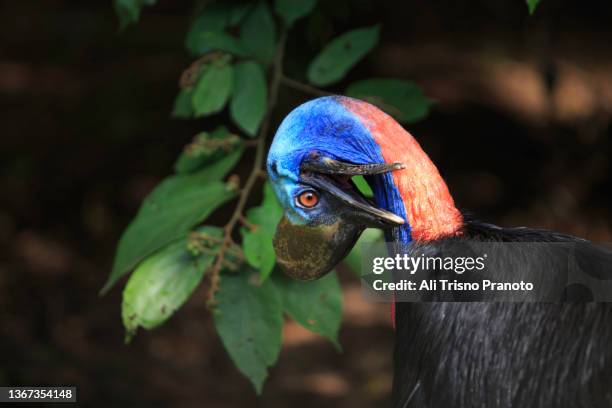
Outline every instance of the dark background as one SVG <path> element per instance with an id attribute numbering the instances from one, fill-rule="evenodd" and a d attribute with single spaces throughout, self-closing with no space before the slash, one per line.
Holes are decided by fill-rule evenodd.
<path id="1" fill-rule="evenodd" d="M 256 397 L 250 384 L 235 370 L 214 331 L 200 291 L 166 324 L 152 332 L 141 332 L 130 345 L 124 345 L 120 316 L 121 288 L 117 287 L 103 299 L 96 295 L 108 275 L 119 234 L 135 213 L 142 198 L 170 169 L 176 156 L 196 132 L 217 125 L 211 120 L 179 121 L 169 117 L 180 74 L 192 61 L 181 46 L 191 13 L 191 2 L 160 1 L 156 7 L 145 9 L 140 23 L 121 34 L 109 1 L 0 1 L 0 152 L 0 385 L 73 384 L 79 386 L 79 399 L 85 406 L 262 407 L 361 407 L 382 406 L 390 400 L 392 333 L 387 306 L 363 303 L 357 282 L 345 272 L 345 318 L 340 337 L 345 352 L 338 354 L 330 344 L 289 322 L 285 330 L 285 346 L 260 399 Z M 383 75 L 416 80 L 437 103 L 428 119 L 408 127 L 439 166 L 459 206 L 497 224 L 547 227 L 598 241 L 612 242 L 611 210 L 610 117 L 612 110 L 612 2 L 545 0 L 531 19 L 522 0 L 423 1 L 358 1 L 350 15 L 339 13 L 326 27 L 333 32 L 381 21 L 383 30 L 380 47 L 333 91 L 340 92 L 351 79 Z M 281 96 L 280 118 L 305 96 L 286 90 Z M 215 221 L 221 225 L 231 208 L 216 213 Z"/>

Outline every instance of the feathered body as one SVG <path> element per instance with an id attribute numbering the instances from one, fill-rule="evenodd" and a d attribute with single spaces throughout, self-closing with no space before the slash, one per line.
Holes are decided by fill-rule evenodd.
<path id="1" fill-rule="evenodd" d="M 464 303 L 438 302 L 434 303 L 396 303 L 393 402 L 394 408 L 421 407 L 504 407 L 553 407 L 612 407 L 612 306 L 608 303 L 488 303 L 482 302 Z M 467 220 L 459 240 L 518 242 L 585 242 L 577 238 L 546 231 L 527 229 L 506 229 Z M 443 252 L 449 238 L 420 243 L 418 251 Z M 545 262 L 541 259 L 533 259 L 534 263 Z M 514 259 L 506 258 L 505 262 L 512 263 Z"/>

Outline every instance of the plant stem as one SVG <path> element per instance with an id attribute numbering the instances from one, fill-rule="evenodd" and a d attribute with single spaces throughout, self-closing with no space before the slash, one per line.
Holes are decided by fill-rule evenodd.
<path id="1" fill-rule="evenodd" d="M 281 78 L 281 82 L 288 87 L 316 96 L 329 96 L 334 94 L 315 87 L 287 77 L 283 75 Z"/>
<path id="2" fill-rule="evenodd" d="M 232 234 L 234 229 L 244 217 L 243 213 L 251 192 L 256 182 L 262 171 L 267 136 L 270 126 L 273 111 L 276 105 L 278 97 L 278 92 L 282 78 L 283 61 L 286 39 L 286 30 L 282 29 L 280 34 L 279 41 L 273 64 L 272 75 L 268 91 L 269 96 L 267 106 L 267 110 L 261 125 L 257 138 L 255 156 L 252 170 L 243 187 L 240 191 L 237 204 L 230 219 L 224 228 L 224 236 L 214 263 L 208 273 L 209 275 L 210 285 L 207 297 L 207 303 L 210 308 L 215 305 L 214 297 L 219 288 L 221 270 L 224 263 L 225 254 L 228 249 L 233 243 Z"/>

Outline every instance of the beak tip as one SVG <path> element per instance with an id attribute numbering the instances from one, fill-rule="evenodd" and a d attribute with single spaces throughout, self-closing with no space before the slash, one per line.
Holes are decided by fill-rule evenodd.
<path id="1" fill-rule="evenodd" d="M 403 218 L 396 215 L 393 220 L 396 224 L 401 225 L 405 224 L 406 221 Z"/>

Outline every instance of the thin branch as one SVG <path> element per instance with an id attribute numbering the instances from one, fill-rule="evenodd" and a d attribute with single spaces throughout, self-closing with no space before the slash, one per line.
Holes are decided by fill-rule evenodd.
<path id="1" fill-rule="evenodd" d="M 282 84 L 286 86 L 300 91 L 306 93 L 316 96 L 330 96 L 334 94 L 301 82 L 287 77 L 283 75 L 281 79 Z"/>
<path id="2" fill-rule="evenodd" d="M 286 39 L 286 31 L 284 28 L 281 32 L 273 66 L 272 76 L 268 91 L 269 97 L 268 99 L 267 110 L 258 134 L 254 161 L 252 170 L 249 176 L 239 194 L 238 201 L 233 213 L 230 219 L 224 228 L 224 236 L 223 241 L 220 246 L 218 254 L 213 265 L 208 272 L 210 283 L 207 299 L 207 303 L 209 307 L 214 306 L 215 302 L 214 297 L 219 287 L 221 270 L 225 263 L 225 256 L 228 249 L 233 243 L 232 234 L 234 229 L 244 217 L 243 213 L 252 189 L 261 173 L 263 164 L 266 144 L 266 137 L 269 131 L 272 114 L 278 98 L 278 92 L 282 78 L 283 59 L 284 55 Z"/>
<path id="3" fill-rule="evenodd" d="M 251 231 L 255 231 L 258 227 L 258 226 L 252 223 L 243 215 L 241 215 L 240 220 L 241 224 Z"/>
<path id="4" fill-rule="evenodd" d="M 256 147 L 258 142 L 258 140 L 256 139 L 247 140 L 249 139 L 243 141 L 244 146 L 249 147 Z"/>

